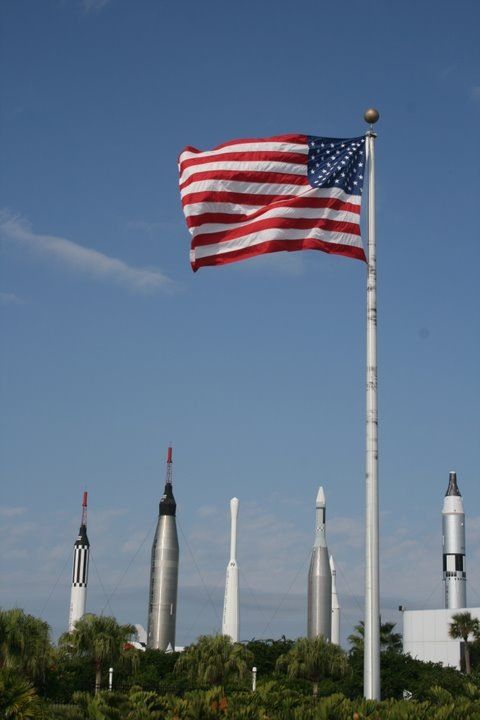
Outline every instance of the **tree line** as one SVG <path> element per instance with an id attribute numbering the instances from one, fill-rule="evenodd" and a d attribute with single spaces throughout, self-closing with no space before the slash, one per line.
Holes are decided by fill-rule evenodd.
<path id="1" fill-rule="evenodd" d="M 168 653 L 154 650 L 138 651 L 128 642 L 135 629 L 130 625 L 121 625 L 114 618 L 88 614 L 78 621 L 73 632 L 63 634 L 56 645 L 51 643 L 49 624 L 18 609 L 0 611 L 0 718 L 17 720 L 41 718 L 47 720 L 227 720 L 299 720 L 385 718 L 480 718 L 480 639 L 479 623 L 467 613 L 458 613 L 453 619 L 449 633 L 465 642 L 465 673 L 433 663 L 424 663 L 402 654 L 402 640 L 393 623 L 381 623 L 382 664 L 382 704 L 363 700 L 363 624 L 359 622 L 349 639 L 349 653 L 321 638 L 292 640 L 285 638 L 233 643 L 225 636 L 202 636 L 182 653 Z M 108 692 L 106 672 L 110 666 L 114 668 L 114 688 Z M 252 691 L 252 667 L 259 669 L 256 690 Z"/>

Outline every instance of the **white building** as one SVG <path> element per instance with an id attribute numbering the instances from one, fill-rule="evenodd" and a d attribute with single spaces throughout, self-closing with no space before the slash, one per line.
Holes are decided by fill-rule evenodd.
<path id="1" fill-rule="evenodd" d="M 460 669 L 461 648 L 462 642 L 449 637 L 449 632 L 452 615 L 463 612 L 468 612 L 474 617 L 480 619 L 480 608 L 416 610 L 403 612 L 403 652 L 415 658 L 425 662 L 438 662 Z"/>

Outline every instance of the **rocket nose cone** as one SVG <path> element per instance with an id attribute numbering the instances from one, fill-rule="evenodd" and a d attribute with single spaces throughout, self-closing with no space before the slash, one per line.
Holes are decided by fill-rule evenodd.
<path id="1" fill-rule="evenodd" d="M 330 555 L 329 559 L 330 569 L 332 573 L 335 572 L 335 565 L 333 555 Z"/>
<path id="2" fill-rule="evenodd" d="M 316 501 L 316 506 L 319 507 L 325 507 L 326 503 L 325 498 L 325 494 L 322 486 L 320 486 L 317 494 Z"/>
<path id="3" fill-rule="evenodd" d="M 456 472 L 449 472 L 449 482 L 448 487 L 446 492 L 446 496 L 461 496 L 457 483 L 457 479 Z"/>

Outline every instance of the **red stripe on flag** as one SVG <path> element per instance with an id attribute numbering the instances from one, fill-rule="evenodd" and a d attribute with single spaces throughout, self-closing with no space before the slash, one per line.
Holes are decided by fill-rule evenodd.
<path id="1" fill-rule="evenodd" d="M 264 138 L 260 138 L 238 139 L 223 143 L 215 147 L 214 150 L 220 149 L 236 144 L 261 143 L 284 142 L 299 144 L 307 144 L 308 140 L 308 136 L 303 134 L 286 134 Z"/>
<path id="2" fill-rule="evenodd" d="M 241 249 L 202 258 L 191 263 L 192 269 L 196 272 L 200 266 L 209 266 L 222 265 L 249 258 L 262 254 L 283 251 L 314 250 L 319 250 L 328 254 L 342 255 L 348 257 L 361 260 L 366 262 L 365 254 L 362 248 L 339 244 L 326 242 L 307 238 L 303 240 L 294 240 L 290 241 L 286 240 L 270 241 Z"/>
<path id="3" fill-rule="evenodd" d="M 239 228 L 233 228 L 230 230 L 210 233 L 206 233 L 195 236 L 192 240 L 192 248 L 225 242 L 232 240 L 264 230 L 271 229 L 305 229 L 320 228 L 329 232 L 345 233 L 351 235 L 360 236 L 360 229 L 359 224 L 342 221 L 340 222 L 328 219 L 318 218 L 307 219 L 301 218 L 290 218 L 274 217 L 269 219 L 254 221 Z"/>
<path id="4" fill-rule="evenodd" d="M 302 186 L 309 185 L 308 179 L 306 175 L 302 175 L 282 173 L 257 171 L 233 170 L 215 170 L 195 173 L 189 178 L 179 185 L 181 190 L 195 182 L 201 182 L 207 180 L 224 180 L 237 181 L 245 183 L 274 184 L 289 184 Z"/>
<path id="5" fill-rule="evenodd" d="M 188 228 L 197 227 L 207 223 L 233 223 L 253 220 L 259 217 L 264 213 L 275 208 L 287 207 L 292 208 L 308 208 L 312 209 L 321 208 L 327 208 L 354 213 L 360 216 L 360 206 L 350 203 L 341 201 L 335 198 L 321 198 L 295 197 L 285 200 L 285 196 L 281 196 L 283 199 L 267 205 L 251 213 L 240 214 L 226 213 L 217 213 L 207 212 L 200 214 L 188 216 L 186 220 Z"/>
<path id="6" fill-rule="evenodd" d="M 211 155 L 203 152 L 201 157 L 191 158 L 185 160 L 180 163 L 180 175 L 187 167 L 209 163 L 231 161 L 253 162 L 258 161 L 272 161 L 289 163 L 293 164 L 306 165 L 308 161 L 308 155 L 300 153 L 290 152 L 262 151 L 240 152 L 223 153 L 220 155 Z"/>
<path id="7" fill-rule="evenodd" d="M 256 206 L 270 204 L 278 200 L 294 199 L 297 195 L 264 194 L 242 193 L 237 193 L 226 191 L 203 191 L 185 195 L 182 199 L 182 206 L 196 203 L 207 202 L 215 202 L 236 203 L 246 205 L 254 205 Z"/>
<path id="8" fill-rule="evenodd" d="M 236 139 L 216 146 L 211 150 L 217 150 L 234 145 L 257 143 L 261 143 L 284 142 L 296 144 L 308 144 L 308 136 L 303 134 L 286 134 L 284 135 L 274 136 L 267 138 L 262 138 Z M 201 153 L 206 152 L 191 146 L 187 146 L 181 151 L 180 156 L 184 152 Z"/>

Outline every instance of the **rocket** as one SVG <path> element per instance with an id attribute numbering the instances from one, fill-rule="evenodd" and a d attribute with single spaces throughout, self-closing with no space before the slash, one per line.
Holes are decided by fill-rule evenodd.
<path id="1" fill-rule="evenodd" d="M 462 498 L 457 483 L 456 472 L 450 472 L 448 486 L 444 500 L 442 516 L 443 544 L 443 579 L 445 583 L 445 608 L 450 609 L 466 608 L 466 573 L 465 550 L 465 518 Z"/>
<path id="2" fill-rule="evenodd" d="M 336 585 L 336 569 L 333 556 L 331 554 L 329 560 L 331 575 L 332 590 L 331 601 L 331 641 L 333 644 L 340 645 L 340 608 Z"/>
<path id="3" fill-rule="evenodd" d="M 237 522 L 239 506 L 239 500 L 235 497 L 230 500 L 231 526 L 230 559 L 227 566 L 222 626 L 222 634 L 230 637 L 233 642 L 238 642 L 239 638 L 239 626 L 240 622 L 239 611 L 239 570 L 236 558 L 237 530 Z"/>
<path id="4" fill-rule="evenodd" d="M 68 631 L 71 632 L 74 630 L 76 621 L 80 619 L 85 613 L 87 592 L 89 560 L 90 545 L 87 534 L 87 508 L 88 492 L 83 493 L 81 522 L 78 536 L 74 544 L 71 594 L 69 614 Z"/>
<path id="5" fill-rule="evenodd" d="M 160 501 L 158 521 L 152 546 L 148 619 L 147 642 L 147 648 L 166 650 L 175 650 L 175 639 L 177 604 L 179 553 L 179 548 L 176 524 L 176 504 L 173 493 L 172 484 L 172 448 L 169 446 L 167 453 L 167 465 L 165 489 Z"/>
<path id="6" fill-rule="evenodd" d="M 326 513 L 325 495 L 322 487 L 320 487 L 316 499 L 316 520 L 315 539 L 310 564 L 308 579 L 308 613 L 307 634 L 310 639 L 322 635 L 326 640 L 330 640 L 331 636 L 332 606 L 332 579 L 325 533 Z"/>

